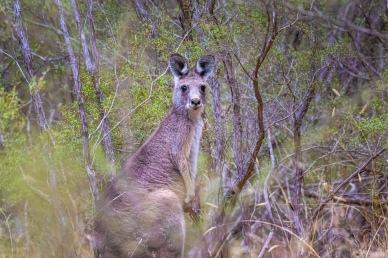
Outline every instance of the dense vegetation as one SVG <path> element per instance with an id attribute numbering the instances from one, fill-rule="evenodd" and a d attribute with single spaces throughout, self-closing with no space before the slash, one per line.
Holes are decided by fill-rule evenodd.
<path id="1" fill-rule="evenodd" d="M 185 249 L 188 257 L 293 257 L 310 255 L 314 257 L 388 257 L 388 190 L 387 155 L 384 151 L 387 146 L 388 24 L 388 6 L 385 0 L 344 0 L 340 1 L 280 0 L 241 1 L 191 0 L 74 1 L 0 0 L 0 257 L 92 257 L 91 230 L 96 210 L 94 204 L 112 174 L 120 170 L 120 162 L 136 150 L 159 124 L 170 106 L 172 78 L 167 69 L 167 61 L 170 53 L 179 52 L 193 62 L 201 55 L 210 53 L 216 56 L 219 68 L 211 80 L 205 117 L 206 123 L 199 162 L 198 186 L 201 197 L 202 214 L 200 223 L 194 223 L 187 217 L 188 230 Z"/>

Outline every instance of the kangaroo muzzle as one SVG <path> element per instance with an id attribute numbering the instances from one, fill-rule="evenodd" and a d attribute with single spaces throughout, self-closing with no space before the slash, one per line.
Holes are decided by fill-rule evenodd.
<path id="1" fill-rule="evenodd" d="M 195 110 L 201 107 L 202 105 L 201 99 L 199 98 L 192 98 L 190 101 L 190 108 Z"/>

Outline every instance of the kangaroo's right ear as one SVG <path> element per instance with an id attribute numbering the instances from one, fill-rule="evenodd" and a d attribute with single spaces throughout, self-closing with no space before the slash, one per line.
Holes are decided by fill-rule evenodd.
<path id="1" fill-rule="evenodd" d="M 207 80 L 212 74 L 215 68 L 215 57 L 211 55 L 207 55 L 203 56 L 198 60 L 195 68 L 195 72 L 199 75 L 204 79 Z"/>
<path id="2" fill-rule="evenodd" d="M 186 58 L 178 54 L 173 54 L 170 56 L 169 63 L 169 67 L 173 76 L 174 76 L 174 80 L 176 81 L 180 79 L 189 73 L 189 69 L 188 62 Z"/>

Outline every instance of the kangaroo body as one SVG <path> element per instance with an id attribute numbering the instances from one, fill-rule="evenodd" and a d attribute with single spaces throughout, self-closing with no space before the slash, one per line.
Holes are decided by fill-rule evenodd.
<path id="1" fill-rule="evenodd" d="M 122 173 L 111 182 L 99 207 L 95 224 L 95 240 L 98 251 L 103 257 L 182 257 L 185 235 L 184 206 L 189 206 L 194 197 L 196 167 L 203 124 L 201 116 L 205 99 L 204 81 L 213 69 L 214 57 L 206 56 L 199 60 L 194 71 L 189 71 L 186 59 L 176 54 L 170 58 L 170 68 L 175 78 L 173 105 L 161 124 L 150 137 L 123 165 Z M 207 66 L 211 64 L 211 69 Z"/>

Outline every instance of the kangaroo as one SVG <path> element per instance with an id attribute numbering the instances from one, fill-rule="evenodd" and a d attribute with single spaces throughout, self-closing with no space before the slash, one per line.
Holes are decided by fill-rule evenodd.
<path id="1" fill-rule="evenodd" d="M 212 73 L 215 67 L 215 58 L 210 55 L 203 56 L 197 62 L 194 68 L 190 69 L 187 59 L 178 54 L 172 54 L 169 60 L 169 67 L 174 79 L 174 83 L 172 105 L 167 115 L 160 125 L 137 151 L 124 162 L 121 174 L 112 180 L 98 209 L 95 222 L 95 243 L 99 254 L 104 257 L 159 257 L 163 258 L 182 257 L 185 237 L 185 231 L 184 210 L 193 205 L 193 199 L 195 195 L 195 181 L 197 170 L 197 160 L 203 125 L 202 115 L 204 108 L 208 86 L 206 80 Z"/>

